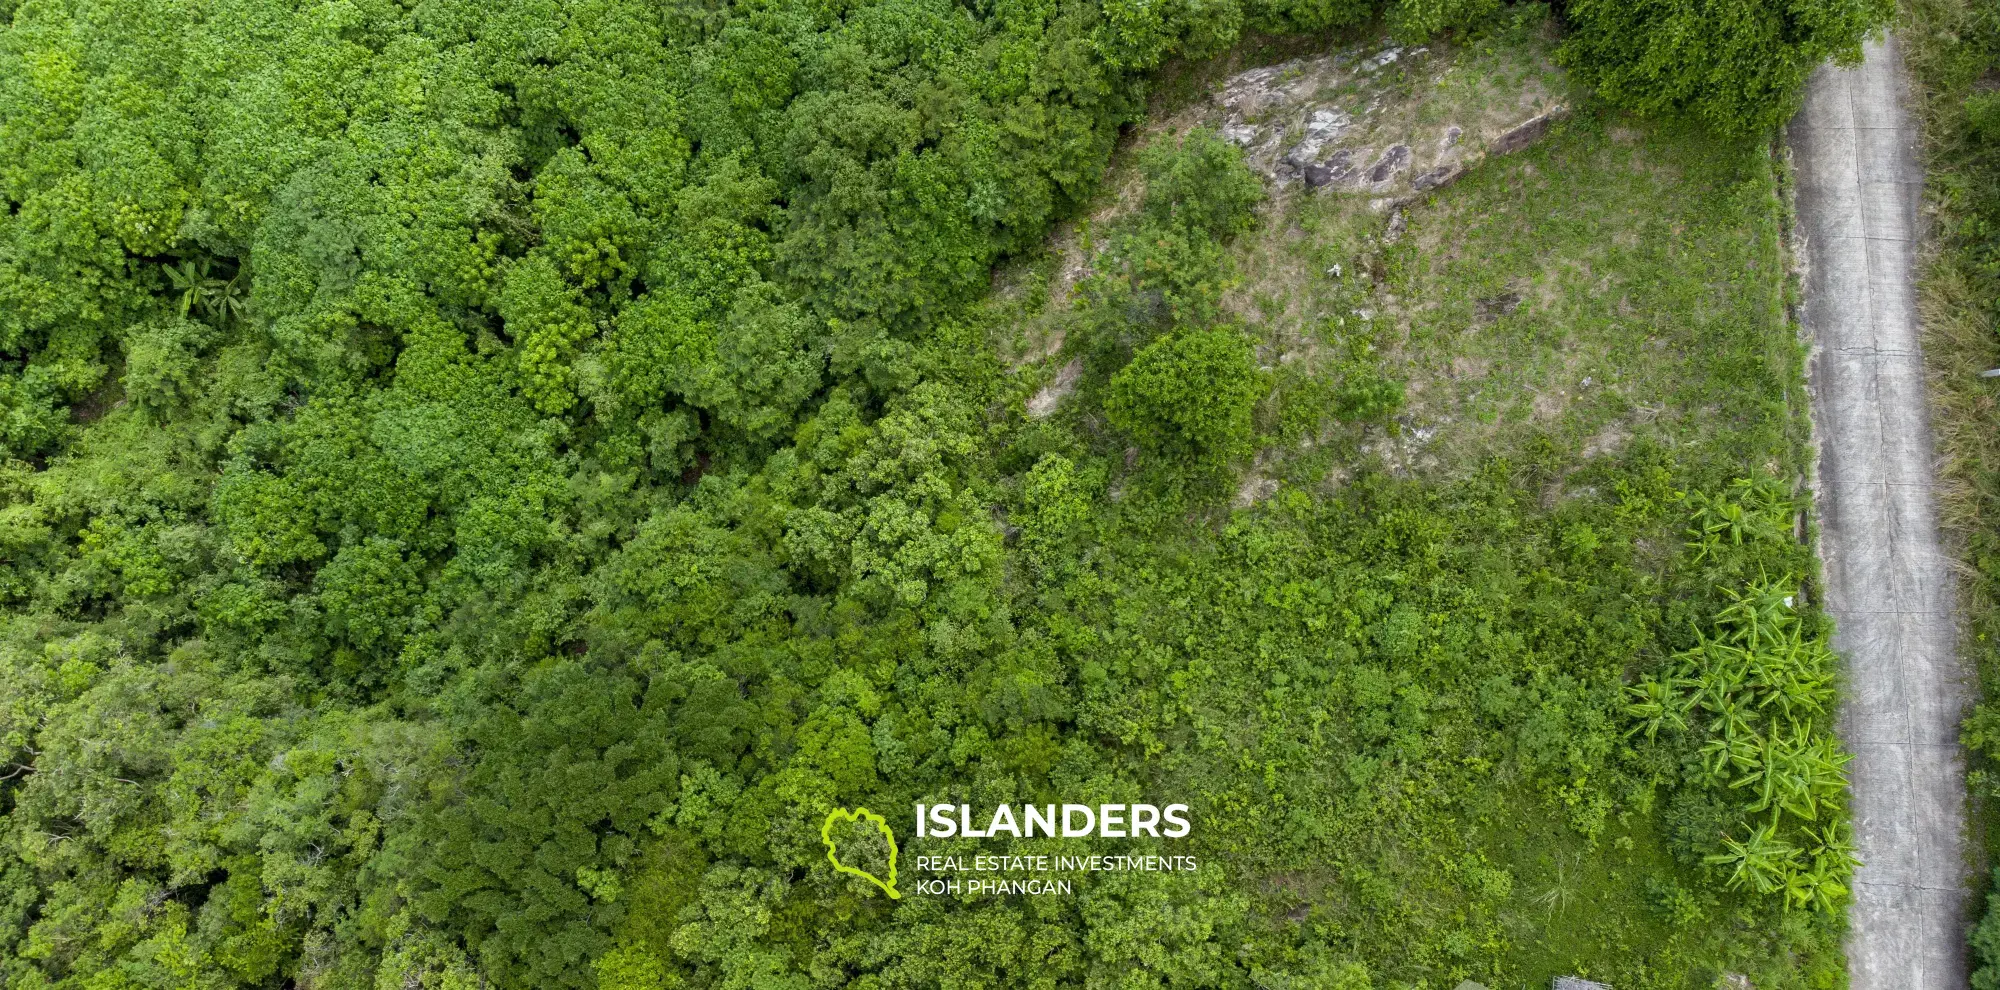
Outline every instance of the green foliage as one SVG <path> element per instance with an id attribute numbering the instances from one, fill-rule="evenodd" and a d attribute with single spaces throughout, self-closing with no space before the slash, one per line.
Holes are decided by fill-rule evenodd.
<path id="1" fill-rule="evenodd" d="M 1242 163 L 1241 151 L 1207 130 L 1197 129 L 1178 139 L 1158 140 L 1142 149 L 1139 163 L 1148 183 L 1138 211 L 1115 222 L 1082 290 L 1091 318 L 1109 332 L 1094 339 L 1100 345 L 1144 340 L 1173 327 L 1206 328 L 1222 320 L 1221 296 L 1233 282 L 1233 267 L 1224 249 L 1227 241 L 1255 222 L 1254 209 L 1263 198 L 1262 181 Z"/>
<path id="2" fill-rule="evenodd" d="M 1195 57 L 1213 54 L 1236 40 L 1244 14 L 1241 5 L 1223 0 L 1170 0 L 1164 4 L 1142 0 L 1105 0 L 1093 36 L 1095 52 L 1109 65 L 1127 70 L 1150 69 L 1176 50 Z"/>
<path id="3" fill-rule="evenodd" d="M 645 690 L 629 679 L 594 675 L 581 665 L 557 661 L 525 677 L 517 703 L 492 707 L 468 733 L 466 769 L 452 781 L 456 796 L 422 818 L 409 838 L 418 845 L 411 905 L 416 915 L 460 934 L 485 971 L 508 985 L 583 986 L 587 963 L 610 947 L 607 932 L 622 913 L 601 870 L 631 863 L 652 819 L 671 802 L 681 770 L 669 747 L 677 690 L 664 684 Z"/>
<path id="4" fill-rule="evenodd" d="M 1072 548 L 1077 539 L 1085 535 L 1093 517 L 1093 502 L 1102 478 L 1091 478 L 1087 469 L 1081 471 L 1071 459 L 1059 454 L 1048 454 L 1040 458 L 1023 478 L 1022 499 L 1024 510 L 1018 517 L 1024 541 L 1033 552 L 1051 558 Z"/>
<path id="5" fill-rule="evenodd" d="M 164 269 L 170 285 L 170 293 L 178 297 L 179 315 L 184 319 L 196 315 L 213 324 L 224 325 L 243 319 L 247 312 L 247 272 L 240 266 L 226 279 L 215 272 L 212 260 L 206 257 L 195 258 Z"/>
<path id="6" fill-rule="evenodd" d="M 1250 343 L 1234 330 L 1222 329 L 1170 335 L 1148 345 L 1110 380 L 1105 408 L 1112 424 L 1135 438 L 1143 448 L 1156 455 L 1206 466 L 1222 464 L 1248 451 L 1252 430 L 1251 411 L 1266 389 Z"/>
<path id="7" fill-rule="evenodd" d="M 1399 412 L 1406 398 L 1403 383 L 1388 376 L 1364 353 L 1353 358 L 1343 364 L 1340 385 L 1332 397 L 1332 405 L 1337 418 L 1351 422 L 1385 422 Z"/>
<path id="8" fill-rule="evenodd" d="M 361 543 L 343 547 L 314 577 L 320 604 L 327 616 L 329 633 L 357 649 L 366 651 L 379 646 L 394 652 L 412 622 L 412 613 L 421 594 L 422 581 L 395 541 L 372 536 Z"/>
<path id="9" fill-rule="evenodd" d="M 1979 143 L 2000 142 L 2000 93 L 1973 93 L 1965 98 L 1964 107 L 1967 135 Z"/>
<path id="10" fill-rule="evenodd" d="M 1697 844 L 1719 840 L 1720 848 L 1702 859 L 1725 870 L 1727 887 L 1783 897 L 1788 905 L 1832 912 L 1845 900 L 1854 860 L 1839 813 L 1845 802 L 1847 760 L 1831 734 L 1835 661 L 1820 635 L 1810 633 L 1798 615 L 1799 588 L 1788 579 L 1755 582 L 1742 592 L 1725 589 L 1729 602 L 1714 619 L 1714 638 L 1699 633 L 1696 645 L 1675 654 L 1667 668 L 1627 688 L 1628 739 L 1643 733 L 1646 746 L 1677 750 L 1681 759 L 1700 767 L 1678 786 L 1694 781 L 1740 810 L 1741 819 L 1726 824 L 1716 838 L 1697 837 Z M 1691 492 L 1686 501 L 1694 507 L 1690 548 L 1700 561 L 1723 545 L 1786 540 L 1795 509 L 1781 486 L 1769 480 L 1738 479 L 1724 499 Z"/>
<path id="11" fill-rule="evenodd" d="M 1971 975 L 1970 986 L 1975 990 L 1993 990 L 2000 985 L 2000 967 L 1994 964 L 2000 960 L 2000 912 L 1995 912 L 1990 907 L 1970 933 L 1970 941 L 1973 958 L 1981 964 Z"/>
<path id="12" fill-rule="evenodd" d="M 204 324 L 182 318 L 133 327 L 126 343 L 125 391 L 129 400 L 155 417 L 164 418 L 182 410 L 198 393 L 203 383 L 199 380 L 201 351 L 214 338 L 214 331 Z"/>
<path id="13" fill-rule="evenodd" d="M 1216 481 L 1264 442 L 1387 429 L 1406 397 L 1399 368 L 1360 342 L 1282 396 L 1277 430 L 1259 430 L 1268 381 L 1246 323 L 1224 317 L 1233 242 L 1257 225 L 1264 189 L 1233 146 L 1201 130 L 1138 151 L 1146 195 L 1102 232 L 1073 343 L 1089 367 L 1066 419 L 1020 420 L 982 308 L 995 260 L 1038 250 L 1054 221 L 1090 204 L 1122 128 L 1138 119 L 1148 66 L 1219 51 L 1247 28 L 1319 31 L 1365 23 L 1383 8 L 1360 0 L 672 5 L 616 0 L 133 3 L 12 3 L 0 35 L 0 968 L 7 987 L 1311 987 L 1349 989 L 1546 968 L 1513 954 L 1526 900 L 1562 887 L 1558 916 L 1615 873 L 1608 849 L 1659 852 L 1636 794 L 1657 752 L 1621 749 L 1620 675 L 1636 659 L 1676 650 L 1681 604 L 1800 563 L 1771 549 L 1773 526 L 1717 529 L 1713 548 L 1660 563 L 1634 549 L 1675 543 L 1660 506 L 1716 469 L 1648 447 L 1579 468 L 1592 494 L 1533 505 L 1564 463 L 1496 455 L 1459 478 L 1412 479 L 1377 469 L 1235 513 L 1206 485 L 1125 486 L 1128 438 L 1157 466 Z M 833 874 L 815 829 L 832 807 L 1156 798 L 1193 804 L 1201 871 L 1090 876 L 1085 897 L 1050 903 L 867 897 Z M 1753 758 L 1809 780 L 1740 768 L 1700 793 L 1722 820 L 1791 815 L 1775 840 L 1824 859 L 1797 818 L 1832 822 L 1815 736 L 1771 733 Z M 1679 974 L 1710 961 L 1817 951 L 1726 890 L 1698 909 L 1743 920 L 1634 965 Z M 1744 689 L 1761 714 L 1808 719 L 1822 689 L 1777 679 Z M 1412 31 L 1463 30 L 1485 6 L 1409 2 L 1395 10 Z M 1703 707 L 1649 735 L 1661 747 L 1687 744 L 1714 715 Z M 1510 835 L 1568 850 L 1555 878 Z M 1131 851 L 1080 839 L 1067 852 Z"/>
<path id="14" fill-rule="evenodd" d="M 1859 59 L 1861 41 L 1895 15 L 1895 5 L 1887 0 L 1805 0 L 1796 3 L 1767 0 L 1574 0 L 1563 8 L 1569 31 L 1559 53 L 1564 65 L 1611 103 L 1647 115 L 1685 114 L 1716 130 L 1738 134 L 1766 132 L 1780 125 L 1798 106 L 1807 76 L 1828 58 L 1849 62 Z"/>
<path id="15" fill-rule="evenodd" d="M 1244 8 L 1248 23 L 1256 29 L 1276 33 L 1308 32 L 1342 28 L 1365 22 L 1378 6 L 1370 0 L 1251 0 Z"/>
<path id="16" fill-rule="evenodd" d="M 1243 164 L 1240 151 L 1210 131 L 1199 129 L 1143 147 L 1137 161 L 1147 184 L 1137 212 L 1118 221 L 1091 277 L 1082 288 L 1086 320 L 1095 325 L 1086 339 L 1106 360 L 1120 365 L 1103 385 L 1103 406 L 1111 424 L 1134 440 L 1157 462 L 1186 465 L 1198 474 L 1211 474 L 1250 450 L 1254 408 L 1269 389 L 1249 339 L 1221 321 L 1221 294 L 1231 283 L 1231 265 L 1222 246 L 1255 222 L 1254 209 L 1263 199 L 1262 181 Z"/>
<path id="17" fill-rule="evenodd" d="M 496 307 L 508 333 L 516 339 L 518 370 L 522 378 L 521 389 L 543 413 L 561 413 L 574 403 L 570 368 L 576 356 L 577 345 L 596 331 L 578 290 L 570 287 L 545 255 L 532 255 L 510 266 L 502 277 Z"/>
<path id="18" fill-rule="evenodd" d="M 690 401 L 712 413 L 722 423 L 760 441 L 772 439 L 792 425 L 797 409 L 821 390 L 824 359 L 813 343 L 825 333 L 794 304 L 780 303 L 769 290 L 761 293 L 745 292 L 740 296 L 715 337 L 713 358 L 695 371 L 686 391 Z"/>
<path id="19" fill-rule="evenodd" d="M 1692 509 L 1692 522 L 1686 533 L 1691 538 L 1687 545 L 1698 561 L 1714 555 L 1724 543 L 1734 548 L 1760 540 L 1782 540 L 1796 516 L 1785 488 L 1773 478 L 1735 479 L 1725 497 L 1713 497 L 1700 491 L 1688 493 L 1686 500 Z"/>
<path id="20" fill-rule="evenodd" d="M 1162 227 L 1177 226 L 1198 237 L 1224 240 L 1249 228 L 1256 221 L 1252 209 L 1265 198 L 1261 178 L 1241 165 L 1241 151 L 1210 130 L 1198 127 L 1177 141 L 1158 141 L 1146 146 L 1139 156 L 1139 167 L 1147 182 L 1141 208 L 1145 222 Z"/>
<path id="21" fill-rule="evenodd" d="M 1500 0 L 1398 0 L 1389 10 L 1389 20 L 1394 36 L 1408 43 L 1421 43 L 1445 31 L 1465 29 L 1486 22 L 1502 9 Z"/>

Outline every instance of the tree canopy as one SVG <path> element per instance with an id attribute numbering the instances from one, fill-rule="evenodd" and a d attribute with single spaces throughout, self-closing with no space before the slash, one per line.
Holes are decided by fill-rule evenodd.
<path id="1" fill-rule="evenodd" d="M 1171 774 L 1194 792 L 1221 849 L 1259 870 L 1349 849 L 1386 815 L 1418 834 L 1440 819 L 1408 796 L 1471 785 L 1487 731 L 1524 717 L 1532 734 L 1503 758 L 1594 838 L 1621 713 L 1614 672 L 1656 619 L 1649 581 L 1617 550 L 1580 550 L 1563 535 L 1613 518 L 1547 520 L 1511 551 L 1460 539 L 1517 525 L 1508 464 L 1445 494 L 1377 478 L 1323 504 L 1298 500 L 1185 545 L 1153 537 L 1214 500 L 1210 479 L 1115 509 L 1106 460 L 1074 437 L 995 418 L 1008 386 L 978 322 L 996 260 L 1031 251 L 1090 198 L 1161 61 L 1219 53 L 1246 32 L 1329 31 L 1387 15 L 1417 35 L 1464 25 L 1491 5 L 1410 0 L 742 0 L 9 0 L 0 44 L 0 982 L 8 987 L 500 987 L 1369 986 L 1350 932 L 1274 922 L 1214 873 L 1114 877 L 1065 906 L 874 900 L 827 869 L 816 828 L 832 807 L 1073 795 L 1121 801 Z M 1249 452 L 1267 382 L 1221 307 L 1227 239 L 1250 226 L 1263 190 L 1225 141 L 1202 132 L 1146 151 L 1144 207 L 1115 237 L 1092 295 L 1109 422 L 1165 461 L 1225 466 Z M 1793 45 L 1769 85 L 1719 76 L 1660 92 L 1705 114 L 1780 98 L 1793 67 L 1849 45 L 1864 17 L 1771 21 L 1738 63 Z M 1579 54 L 1608 94 L 1629 93 L 1685 64 L 1630 46 L 1657 16 L 1575 4 Z M 1440 875 L 1478 924 L 1490 924 L 1512 881 L 1469 860 Z M 1403 393 L 1359 362 L 1337 405 L 1344 419 L 1385 420 Z M 1427 681 L 1449 669 L 1494 700 L 1446 726 Z M 1625 536 L 1667 517 L 1665 491 L 1635 493 L 1615 517 Z M 1339 776 L 1307 770 L 1308 738 L 1343 756 Z M 1736 570 L 1793 559 L 1765 546 L 1728 558 Z M 1674 32 L 1721 31 L 1732 22 L 1667 19 Z"/>
<path id="2" fill-rule="evenodd" d="M 1571 0 L 1562 8 L 1570 29 L 1561 50 L 1562 62 L 1608 101 L 1648 115 L 1685 114 L 1703 124 L 1730 133 L 1759 133 L 1780 126 L 1800 104 L 1808 75 L 1828 59 L 1850 64 L 1860 59 L 1862 40 L 1888 23 L 1897 10 L 1893 0 Z"/>

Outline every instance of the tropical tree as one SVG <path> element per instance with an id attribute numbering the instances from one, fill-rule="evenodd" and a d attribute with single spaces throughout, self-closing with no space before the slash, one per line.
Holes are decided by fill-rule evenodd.
<path id="1" fill-rule="evenodd" d="M 1132 436 L 1152 454 L 1210 469 L 1248 452 L 1252 431 L 1252 409 L 1266 389 L 1248 340 L 1231 328 L 1179 333 L 1162 338 L 1144 348 L 1110 380 L 1106 411 L 1112 424 Z"/>
<path id="2" fill-rule="evenodd" d="M 1860 59 L 1862 40 L 1888 22 L 1897 8 L 1888 0 L 1574 0 L 1563 8 L 1569 30 L 1560 50 L 1561 61 L 1610 102 L 1647 114 L 1685 114 L 1726 133 L 1746 134 L 1772 130 L 1798 106 L 1807 76 L 1828 59 L 1850 64 Z"/>

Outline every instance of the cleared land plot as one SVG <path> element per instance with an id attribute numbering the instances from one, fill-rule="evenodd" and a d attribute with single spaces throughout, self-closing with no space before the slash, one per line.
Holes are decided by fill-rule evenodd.
<path id="1" fill-rule="evenodd" d="M 1795 577 L 1807 626 L 1817 623 L 1802 516 L 1786 508 L 1760 538 L 1707 552 L 1688 547 L 1689 492 L 1721 494 L 1746 475 L 1796 497 L 1807 465 L 1800 345 L 1788 316 L 1780 179 L 1769 148 L 1606 115 L 1578 101 L 1548 62 L 1547 35 L 1528 24 L 1510 37 L 1399 58 L 1363 85 L 1322 87 L 1285 113 L 1309 122 L 1321 102 L 1377 108 L 1340 138 L 1371 148 L 1438 141 L 1450 126 L 1484 141 L 1556 106 L 1575 107 L 1536 142 L 1508 154 L 1473 156 L 1457 181 L 1419 196 L 1312 190 L 1252 153 L 1271 193 L 1256 226 L 1233 240 L 1217 320 L 1251 336 L 1273 392 L 1258 409 L 1259 452 L 1236 465 L 1226 498 L 1168 486 L 1102 415 L 1103 384 L 1145 337 L 1120 317 L 1073 308 L 1072 287 L 1088 279 L 1146 187 L 1129 163 L 1111 174 L 1099 209 L 1055 238 L 1046 256 L 1001 273 L 993 305 L 996 346 L 1014 373 L 1014 464 L 1060 450 L 1106 487 L 1086 563 L 1041 573 L 1023 592 L 1054 616 L 1051 636 L 1089 639 L 1075 660 L 1143 686 L 1128 697 L 1081 696 L 1079 725 L 1123 739 L 1163 792 L 1189 795 L 1207 817 L 1201 849 L 1231 894 L 1249 894 L 1268 928 L 1258 950 L 1364 966 L 1375 986 L 1545 986 L 1554 974 L 1584 974 L 1622 988 L 1707 988 L 1732 971 L 1767 989 L 1837 986 L 1843 919 L 1724 889 L 1724 870 L 1706 862 L 1726 834 L 1744 835 L 1743 790 L 1689 783 L 1707 729 L 1635 740 L 1623 686 L 1659 668 L 1749 582 Z M 1193 97 L 1141 132 L 1138 146 L 1222 122 L 1217 101 Z M 1400 386 L 1401 401 L 1356 402 L 1357 382 Z"/>
<path id="2" fill-rule="evenodd" d="M 1762 149 L 1714 145 L 1698 136 L 1583 117 L 1559 129 L 1557 136 L 1515 156 L 1494 160 L 1410 213 L 1406 237 L 1387 252 L 1388 335 L 1395 361 L 1410 384 L 1410 425 L 1433 433 L 1425 452 L 1447 470 L 1542 434 L 1575 459 L 1614 453 L 1634 436 L 1647 435 L 1691 456 L 1777 472 L 1798 459 L 1798 347 L 1784 314 L 1785 282 L 1777 183 Z"/>

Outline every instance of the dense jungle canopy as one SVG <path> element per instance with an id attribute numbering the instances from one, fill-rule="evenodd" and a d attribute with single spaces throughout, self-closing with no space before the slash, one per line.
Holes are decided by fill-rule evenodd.
<path id="1" fill-rule="evenodd" d="M 989 339 L 991 272 L 1089 203 L 1163 60 L 1200 61 L 1252 34 L 1334 36 L 1372 23 L 1411 40 L 1516 15 L 1486 0 L 509 0 L 0 0 L 0 987 L 1315 987 L 1415 986 L 1487 953 L 1513 876 L 1459 842 L 1498 766 L 1514 803 L 1589 841 L 1616 831 L 1637 781 L 1695 763 L 1698 740 L 1631 756 L 1623 681 L 1630 664 L 1690 646 L 1737 589 L 1809 570 L 1778 494 L 1727 485 L 1744 467 L 1637 447 L 1598 500 L 1553 510 L 1534 501 L 1551 468 L 1524 455 L 1439 487 L 1365 471 L 1334 496 L 1291 491 L 1256 511 L 1228 510 L 1228 475 L 1257 447 L 1331 423 L 1383 424 L 1402 394 L 1362 361 L 1272 426 L 1258 356 L 1216 303 L 1229 239 L 1251 226 L 1263 191 L 1226 144 L 1199 132 L 1140 155 L 1145 205 L 1104 242 L 1087 318 L 1100 420 L 1027 422 Z M 1161 799 L 1169 788 L 1195 806 L 1201 850 L 1226 865 L 1191 875 L 1094 877 L 1088 896 L 1062 902 L 886 900 L 826 868 L 818 825 L 833 806 Z M 1609 100 L 1763 138 L 1809 68 L 1884 16 L 1880 3 L 1576 3 L 1564 58 Z M 1676 544 L 1695 486 L 1741 524 L 1709 554 L 1666 577 L 1632 550 L 1642 536 Z M 1675 803 L 1689 877 L 1747 796 L 1725 786 Z M 1832 952 L 1828 929 L 1742 907 L 1741 945 Z M 1282 914 L 1326 883 L 1352 911 L 1303 925 Z"/>

